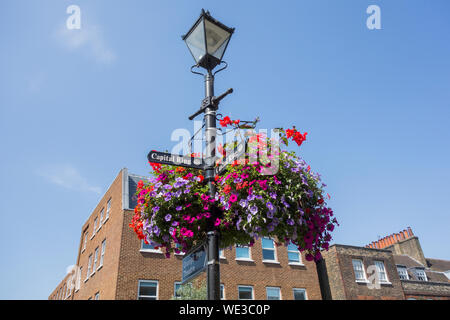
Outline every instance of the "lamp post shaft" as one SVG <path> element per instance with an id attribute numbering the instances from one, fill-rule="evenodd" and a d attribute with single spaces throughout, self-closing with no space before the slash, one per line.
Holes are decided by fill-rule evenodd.
<path id="1" fill-rule="evenodd" d="M 218 232 L 214 226 L 214 222 L 217 215 L 217 209 L 213 203 L 211 212 L 212 214 L 208 228 L 207 239 L 207 258 L 208 262 L 207 269 L 207 296 L 208 300 L 220 300 L 220 276 L 219 253 L 219 236 Z M 215 197 L 216 189 L 214 184 L 215 170 L 216 129 L 216 110 L 211 106 L 206 108 L 204 117 L 205 121 L 206 156 L 207 160 L 205 174 L 205 180 L 207 180 L 210 197 Z M 214 76 L 208 69 L 208 72 L 205 76 L 205 94 L 206 98 L 210 98 L 214 96 Z"/>

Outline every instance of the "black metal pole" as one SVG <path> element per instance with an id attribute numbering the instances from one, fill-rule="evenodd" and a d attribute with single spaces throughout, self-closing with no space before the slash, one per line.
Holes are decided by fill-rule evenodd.
<path id="1" fill-rule="evenodd" d="M 207 269 L 207 296 L 208 300 L 220 300 L 220 276 L 219 253 L 219 236 L 218 232 L 214 226 L 214 221 L 217 216 L 217 209 L 213 206 L 211 211 L 212 217 L 208 228 L 207 239 L 207 258 L 208 262 Z M 208 183 L 209 193 L 210 197 L 215 197 L 216 189 L 214 184 L 215 170 L 216 129 L 216 111 L 212 105 L 206 108 L 204 117 L 205 119 L 206 160 L 205 179 Z M 205 76 L 205 94 L 206 98 L 212 98 L 214 95 L 214 77 L 209 69 L 208 72 Z"/>

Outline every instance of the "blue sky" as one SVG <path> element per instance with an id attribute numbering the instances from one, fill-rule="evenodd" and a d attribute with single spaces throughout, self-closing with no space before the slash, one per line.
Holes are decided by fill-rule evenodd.
<path id="1" fill-rule="evenodd" d="M 308 134 L 308 139 L 297 152 L 321 174 L 332 197 L 329 202 L 342 225 L 334 233 L 334 243 L 362 245 L 410 226 L 419 237 L 426 257 L 450 259 L 450 218 L 448 206 L 450 169 L 450 40 L 449 2 L 445 0 L 423 1 L 416 0 L 266 1 L 122 1 L 62 0 L 34 1 L 2 0 L 0 6 L 0 135 L 2 149 L 1 164 L 1 230 L 0 299 L 45 299 L 65 274 L 66 267 L 75 263 L 82 225 L 121 168 L 126 167 L 133 173 L 145 175 L 150 169 L 145 158 L 148 151 L 169 149 L 176 143 L 169 140 L 174 128 L 194 129 L 187 117 L 197 110 L 204 93 L 203 79 L 188 72 L 193 60 L 180 36 L 186 33 L 204 7 L 225 24 L 236 28 L 224 58 L 230 67 L 216 77 L 216 94 L 232 86 L 236 91 L 221 104 L 221 111 L 232 118 L 249 119 L 261 116 L 260 128 L 295 126 Z M 71 3 L 81 7 L 81 30 L 66 30 L 67 8 Z M 374 3 L 381 8 L 381 30 L 368 30 L 366 8 Z"/>

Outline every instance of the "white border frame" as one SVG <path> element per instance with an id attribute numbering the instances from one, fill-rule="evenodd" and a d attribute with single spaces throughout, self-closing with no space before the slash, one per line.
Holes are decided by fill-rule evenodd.
<path id="1" fill-rule="evenodd" d="M 140 287 L 142 282 L 155 282 L 157 286 L 156 291 L 156 300 L 159 300 L 159 281 L 157 280 L 147 280 L 142 279 L 138 280 L 137 296 L 137 300 L 141 300 L 139 299 L 141 296 L 139 294 Z M 150 296 L 145 296 L 145 295 L 141 297 L 152 297 Z"/>

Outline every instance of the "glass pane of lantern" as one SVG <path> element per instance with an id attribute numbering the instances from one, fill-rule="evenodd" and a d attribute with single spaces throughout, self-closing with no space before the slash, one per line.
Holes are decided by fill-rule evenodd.
<path id="1" fill-rule="evenodd" d="M 212 55 L 219 59 L 220 59 L 223 54 L 225 48 L 228 41 L 230 37 L 230 33 L 216 25 L 206 19 L 205 22 L 206 33 L 207 45 L 207 52 Z"/>
<path id="2" fill-rule="evenodd" d="M 211 54 L 215 57 L 220 60 L 222 60 L 223 55 L 228 43 L 230 39 L 230 37 L 228 37 L 220 47 L 213 53 Z"/>
<path id="3" fill-rule="evenodd" d="M 200 21 L 200 22 L 185 40 L 187 45 L 193 56 L 196 62 L 199 62 L 206 52 L 204 37 L 204 27 L 203 20 Z"/>

